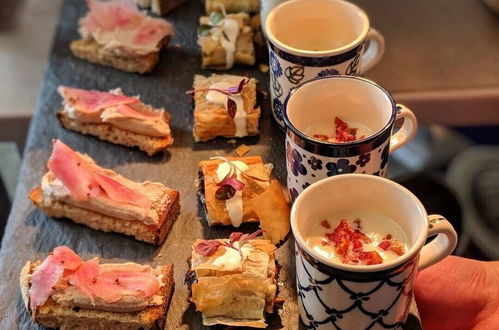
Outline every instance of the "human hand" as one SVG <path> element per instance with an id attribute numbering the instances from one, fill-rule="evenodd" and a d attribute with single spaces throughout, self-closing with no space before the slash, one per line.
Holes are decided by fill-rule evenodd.
<path id="1" fill-rule="evenodd" d="M 485 262 L 453 256 L 449 256 L 440 262 L 420 272 L 417 277 L 414 290 L 416 301 L 423 325 L 424 330 L 441 329 L 449 330 L 454 329 L 499 329 L 499 261 Z"/>

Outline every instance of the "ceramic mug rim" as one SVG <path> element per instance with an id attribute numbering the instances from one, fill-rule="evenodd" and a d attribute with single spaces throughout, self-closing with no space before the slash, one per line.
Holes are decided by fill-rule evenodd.
<path id="1" fill-rule="evenodd" d="M 356 76 L 338 75 L 333 76 L 317 77 L 306 81 L 291 89 L 283 105 L 283 120 L 285 124 L 285 128 L 289 128 L 293 133 L 309 143 L 328 148 L 344 148 L 357 147 L 374 141 L 389 129 L 391 128 L 396 119 L 397 111 L 397 106 L 391 95 L 382 87 L 378 84 L 368 79 Z M 338 143 L 322 141 L 313 138 L 307 135 L 294 126 L 288 116 L 288 104 L 291 98 L 299 89 L 307 84 L 321 80 L 325 80 L 328 79 L 348 79 L 355 80 L 370 84 L 380 90 L 389 100 L 392 107 L 392 113 L 387 123 L 379 130 L 373 134 L 366 137 L 366 138 L 348 142 L 342 142 Z"/>
<path id="2" fill-rule="evenodd" d="M 343 174 L 326 178 L 318 181 L 312 184 L 299 194 L 292 206 L 290 217 L 291 227 L 295 240 L 306 253 L 321 263 L 331 268 L 354 273 L 376 273 L 396 268 L 406 263 L 411 261 L 414 257 L 418 255 L 423 247 L 428 235 L 428 216 L 426 210 L 420 201 L 411 191 L 397 183 L 388 179 L 372 175 L 364 174 Z M 336 181 L 341 180 L 349 180 L 356 179 L 377 181 L 381 184 L 390 185 L 397 189 L 411 199 L 421 212 L 422 216 L 422 230 L 414 243 L 408 251 L 402 255 L 388 262 L 375 265 L 350 265 L 333 262 L 308 247 L 302 234 L 298 229 L 296 210 L 302 199 L 313 191 L 315 187 L 332 184 Z"/>
<path id="3" fill-rule="evenodd" d="M 268 15 L 266 19 L 265 26 L 266 35 L 269 41 L 274 44 L 278 48 L 291 54 L 308 57 L 318 57 L 339 55 L 353 49 L 363 43 L 366 38 L 370 28 L 370 24 L 369 17 L 363 9 L 354 4 L 344 0 L 290 0 L 282 3 L 275 7 Z M 289 46 L 278 40 L 269 27 L 274 17 L 276 12 L 280 9 L 298 2 L 302 2 L 304 1 L 320 1 L 341 3 L 357 11 L 360 15 L 363 26 L 362 31 L 355 39 L 346 45 L 337 48 L 318 51 L 305 50 Z"/>

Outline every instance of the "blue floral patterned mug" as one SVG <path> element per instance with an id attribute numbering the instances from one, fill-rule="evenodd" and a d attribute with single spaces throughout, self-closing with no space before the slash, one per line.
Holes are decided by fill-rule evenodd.
<path id="1" fill-rule="evenodd" d="M 406 143 L 415 135 L 417 128 L 417 121 L 413 113 L 403 105 L 397 105 L 387 91 L 375 83 L 363 78 L 348 76 L 331 76 L 308 81 L 293 89 L 285 102 L 284 120 L 286 125 L 286 143 L 287 179 L 288 189 L 293 200 L 309 185 L 324 178 L 340 174 L 353 173 L 386 176 L 389 154 Z M 308 135 L 310 128 L 318 124 L 329 127 L 332 134 L 335 130 L 334 120 L 336 116 L 349 124 L 355 123 L 365 128 L 365 137 L 351 142 L 324 142 Z M 404 121 L 399 130 L 392 135 L 394 123 L 399 119 Z"/>
<path id="2" fill-rule="evenodd" d="M 283 116 L 283 103 L 291 89 L 305 81 L 318 77 L 343 74 L 356 76 L 364 73 L 379 62 L 384 52 L 384 38 L 370 26 L 368 17 L 364 11 L 352 3 L 341 0 L 292 0 L 284 2 L 276 7 L 269 13 L 265 22 L 265 28 L 269 51 L 272 112 L 275 119 L 280 126 L 284 127 Z"/>
<path id="3" fill-rule="evenodd" d="M 406 320 L 412 299 L 414 282 L 418 271 L 440 261 L 453 251 L 457 243 L 457 235 L 451 224 L 441 215 L 428 215 L 420 201 L 407 189 L 387 179 L 369 175 L 355 174 L 348 174 L 325 179 L 312 185 L 297 198 L 291 210 L 291 226 L 295 241 L 296 276 L 297 292 L 300 317 L 306 329 L 400 329 Z M 389 218 L 405 234 L 407 250 L 403 254 L 379 264 L 369 265 L 352 265 L 333 261 L 318 250 L 312 247 L 316 233 L 313 228 L 324 219 L 335 221 L 333 214 L 337 217 L 361 216 L 363 227 L 369 220 L 377 219 L 381 225 Z M 437 235 L 433 241 L 425 245 L 426 238 Z M 334 226 L 329 230 L 333 232 Z"/>

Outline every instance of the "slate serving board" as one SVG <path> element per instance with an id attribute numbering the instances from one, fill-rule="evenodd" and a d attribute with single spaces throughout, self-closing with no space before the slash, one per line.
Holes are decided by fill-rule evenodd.
<path id="1" fill-rule="evenodd" d="M 200 68 L 200 57 L 196 39 L 197 21 L 202 12 L 201 2 L 192 0 L 171 13 L 167 19 L 175 25 L 176 36 L 162 55 L 159 64 L 153 73 L 145 75 L 131 74 L 82 61 L 73 57 L 68 46 L 70 41 L 78 38 L 77 21 L 87 11 L 84 2 L 79 0 L 67 0 L 64 4 L 47 70 L 29 132 L 18 187 L 0 253 L 0 292 L 2 299 L 0 310 L 0 329 L 36 329 L 23 305 L 18 284 L 18 274 L 23 264 L 28 260 L 42 259 L 57 246 L 65 244 L 87 259 L 99 254 L 106 261 L 132 261 L 151 264 L 174 263 L 176 285 L 167 320 L 167 329 L 203 329 L 200 316 L 188 302 L 188 289 L 183 283 L 191 246 L 196 238 L 213 238 L 228 237 L 233 228 L 209 228 L 197 201 L 194 184 L 198 161 L 217 155 L 233 155 L 235 146 L 222 139 L 206 143 L 194 144 L 191 132 L 193 122 L 191 98 L 183 93 L 191 87 L 194 74 L 211 74 Z M 76 150 L 90 155 L 101 166 L 111 168 L 131 179 L 158 181 L 181 192 L 181 213 L 162 247 L 155 247 L 118 234 L 108 234 L 93 230 L 66 220 L 54 220 L 33 207 L 27 197 L 29 191 L 37 185 L 46 170 L 45 166 L 51 152 L 51 141 L 57 137 Z M 136 149 L 129 149 L 63 129 L 55 119 L 55 112 L 59 109 L 61 100 L 56 90 L 60 84 L 90 89 L 107 90 L 121 86 L 126 95 L 140 95 L 144 102 L 168 109 L 172 118 L 171 122 L 175 143 L 165 154 L 150 157 Z M 260 136 L 240 140 L 238 144 L 245 143 L 251 147 L 250 155 L 261 155 L 265 161 L 275 164 L 273 173 L 281 182 L 285 182 L 284 134 L 271 119 L 268 99 L 263 99 Z M 282 267 L 279 279 L 280 296 L 285 300 L 284 308 L 269 320 L 270 328 L 298 329 L 299 325 L 294 276 L 293 239 L 289 238 L 277 251 L 277 258 Z M 232 73 L 249 75 L 258 79 L 262 90 L 268 90 L 268 76 L 255 68 L 235 68 Z M 256 231 L 256 225 L 241 226 L 241 231 Z"/>

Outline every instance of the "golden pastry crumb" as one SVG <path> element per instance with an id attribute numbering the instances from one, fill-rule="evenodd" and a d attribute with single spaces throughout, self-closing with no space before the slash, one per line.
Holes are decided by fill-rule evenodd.
<path id="1" fill-rule="evenodd" d="M 250 151 L 250 147 L 244 144 L 241 145 L 235 149 L 236 154 L 240 157 L 244 156 L 246 154 Z"/>

